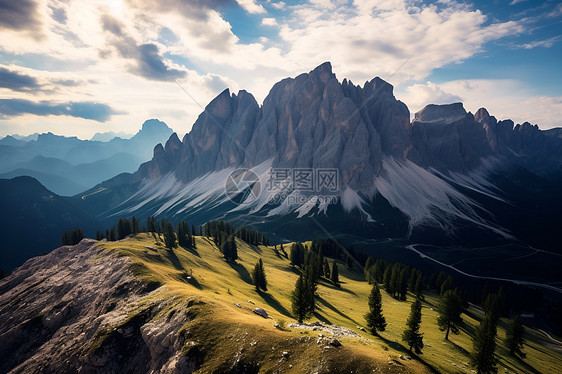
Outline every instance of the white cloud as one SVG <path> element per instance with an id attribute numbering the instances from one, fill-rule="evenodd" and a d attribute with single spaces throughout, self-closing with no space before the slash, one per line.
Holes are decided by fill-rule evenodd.
<path id="1" fill-rule="evenodd" d="M 278 24 L 275 18 L 263 18 L 261 22 L 262 25 L 269 26 L 277 26 Z"/>
<path id="2" fill-rule="evenodd" d="M 510 6 L 511 4 L 512 6 L 523 2 L 527 0 L 513 0 L 510 2 Z"/>
<path id="3" fill-rule="evenodd" d="M 412 116 L 417 112 L 429 104 L 447 104 L 462 101 L 461 97 L 458 96 L 445 91 L 436 84 L 430 81 L 429 81 L 424 84 L 416 84 L 409 86 L 402 92 L 397 90 L 396 95 L 400 100 L 407 104 Z"/>
<path id="4" fill-rule="evenodd" d="M 526 49 L 532 49 L 538 47 L 550 48 L 551 47 L 559 41 L 562 36 L 559 35 L 554 37 L 542 40 L 536 41 L 535 41 L 521 45 L 521 48 Z"/>
<path id="5" fill-rule="evenodd" d="M 239 5 L 249 13 L 254 14 L 261 14 L 266 13 L 266 11 L 264 7 L 256 2 L 255 0 L 236 0 Z"/>

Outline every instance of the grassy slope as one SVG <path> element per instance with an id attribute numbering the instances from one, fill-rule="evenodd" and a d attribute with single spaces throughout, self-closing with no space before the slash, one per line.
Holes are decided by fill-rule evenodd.
<path id="1" fill-rule="evenodd" d="M 296 371 L 307 371 L 309 362 L 328 361 L 332 368 L 347 368 L 351 363 L 363 373 L 368 366 L 376 366 L 389 371 L 388 360 L 395 362 L 394 368 L 416 372 L 435 370 L 441 372 L 470 373 L 472 368 L 468 364 L 472 344 L 470 336 L 482 315 L 482 311 L 472 307 L 463 318 L 466 324 L 460 335 L 450 335 L 450 342 L 444 341 L 444 333 L 439 331 L 436 322 L 438 297 L 427 294 L 423 309 L 422 330 L 426 346 L 420 358 L 424 362 L 400 360 L 399 355 L 409 355 L 402 345 L 400 338 L 409 310 L 411 298 L 406 302 L 396 301 L 383 292 L 383 311 L 388 322 L 387 330 L 378 338 L 361 333 L 370 340 L 343 339 L 344 347 L 329 355 L 322 354 L 314 339 L 305 340 L 308 335 L 316 339 L 317 333 L 298 330 L 280 331 L 273 328 L 273 321 L 257 317 L 252 311 L 255 306 L 263 307 L 276 322 L 281 319 L 292 323 L 290 295 L 299 273 L 291 267 L 288 260 L 275 254 L 272 247 L 254 247 L 238 241 L 239 259 L 235 265 L 225 262 L 220 252 L 207 238 L 197 237 L 197 250 L 189 251 L 179 247 L 171 252 L 155 242 L 153 236 L 142 234 L 126 240 L 102 244 L 107 249 L 131 257 L 133 261 L 143 265 L 136 267 L 140 275 L 147 280 L 160 282 L 167 286 L 163 297 L 176 296 L 204 301 L 209 306 L 191 326 L 186 326 L 197 339 L 215 347 L 206 359 L 202 371 L 216 370 L 227 358 L 220 355 L 228 355 L 244 344 L 254 357 L 260 357 L 262 362 L 271 361 L 271 371 L 279 359 L 277 350 L 295 348 L 287 340 L 299 338 L 309 343 L 300 347 L 301 353 L 292 356 L 290 361 Z M 348 327 L 359 332 L 355 326 L 364 325 L 363 315 L 367 312 L 367 298 L 371 288 L 358 273 L 348 272 L 342 264 L 340 270 L 341 289 L 323 281 L 319 284 L 317 302 L 317 312 L 314 319 Z M 523 373 L 534 372 L 555 373 L 562 362 L 562 353 L 546 347 L 537 332 L 529 331 L 525 348 L 528 357 L 523 361 L 509 357 L 503 342 L 505 335 L 503 320 L 498 331 L 499 340 L 500 371 Z M 251 283 L 250 272 L 259 257 L 263 258 L 268 280 L 268 293 L 256 293 Z M 187 284 L 183 275 L 191 270 L 199 286 Z M 240 309 L 234 303 L 241 303 Z M 259 344 L 251 345 L 256 340 Z"/>

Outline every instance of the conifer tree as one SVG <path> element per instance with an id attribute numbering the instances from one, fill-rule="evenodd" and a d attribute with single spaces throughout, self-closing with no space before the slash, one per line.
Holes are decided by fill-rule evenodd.
<path id="1" fill-rule="evenodd" d="M 257 262 L 252 270 L 251 276 L 253 284 L 255 288 L 255 291 L 258 292 L 260 291 L 260 273 L 259 262 Z"/>
<path id="2" fill-rule="evenodd" d="M 392 294 L 391 289 L 391 282 L 392 270 L 392 266 L 388 265 L 390 266 L 387 266 L 384 272 L 383 279 L 384 287 L 387 292 L 387 293 Z"/>
<path id="3" fill-rule="evenodd" d="M 456 334 L 460 333 L 459 327 L 462 323 L 461 315 L 462 311 L 462 300 L 456 291 L 448 290 L 442 297 L 439 307 L 439 311 L 438 324 L 441 331 L 446 331 L 445 339 L 448 340 L 449 333 L 450 331 Z"/>
<path id="4" fill-rule="evenodd" d="M 407 267 L 403 267 L 399 275 L 398 290 L 399 298 L 402 300 L 406 300 L 406 298 L 408 287 L 407 281 L 408 273 L 408 269 Z"/>
<path id="5" fill-rule="evenodd" d="M 382 313 L 382 298 L 379 287 L 375 284 L 372 289 L 368 299 L 369 311 L 365 316 L 365 319 L 370 332 L 374 335 L 378 335 L 378 331 L 385 331 L 386 325 L 386 321 Z"/>
<path id="6" fill-rule="evenodd" d="M 422 275 L 421 271 L 418 271 L 413 291 L 417 298 L 419 298 L 423 300 L 422 287 Z"/>
<path id="7" fill-rule="evenodd" d="M 331 272 L 329 262 L 327 258 L 325 258 L 324 261 L 323 269 L 324 271 L 324 276 L 326 279 L 330 279 Z"/>
<path id="8" fill-rule="evenodd" d="M 369 256 L 366 261 L 364 267 L 364 274 L 366 278 L 366 280 L 370 282 L 369 273 L 370 269 L 375 263 L 375 262 L 372 256 Z"/>
<path id="9" fill-rule="evenodd" d="M 96 233 L 96 240 L 100 241 L 101 240 L 104 238 L 103 233 L 99 230 L 97 230 Z"/>
<path id="10" fill-rule="evenodd" d="M 296 283 L 295 288 L 291 296 L 292 304 L 292 311 L 294 316 L 300 324 L 301 323 L 308 318 L 313 315 L 313 310 L 314 296 L 310 294 L 310 290 L 306 283 L 306 281 L 302 273 L 298 279 Z"/>
<path id="11" fill-rule="evenodd" d="M 506 329 L 506 345 L 509 350 L 511 355 L 518 355 L 523 358 L 527 355 L 522 351 L 524 343 L 524 327 L 521 322 L 519 315 L 515 315 L 509 322 Z"/>
<path id="12" fill-rule="evenodd" d="M 424 346 L 423 341 L 423 334 L 419 332 L 422 316 L 422 304 L 420 299 L 416 298 L 415 302 L 411 306 L 411 312 L 406 323 L 407 327 L 402 336 L 402 340 L 408 344 L 410 353 L 414 349 L 415 353 L 420 354 Z"/>
<path id="13" fill-rule="evenodd" d="M 331 274 L 330 278 L 331 280 L 336 286 L 339 285 L 339 273 L 338 266 L 335 259 L 334 258 L 331 270 Z"/>
<path id="14" fill-rule="evenodd" d="M 267 291 L 267 280 L 265 270 L 262 259 L 260 258 L 258 262 L 259 272 L 258 271 L 259 276 L 258 281 L 259 279 L 259 286 L 262 290 Z"/>
<path id="15" fill-rule="evenodd" d="M 164 243 L 167 248 L 170 249 L 177 247 L 176 238 L 174 229 L 173 225 L 169 222 L 163 219 L 162 222 L 162 229 L 164 237 Z"/>
<path id="16" fill-rule="evenodd" d="M 496 326 L 496 322 L 491 315 L 487 314 L 480 324 L 475 330 L 475 333 L 473 339 L 473 351 L 471 355 L 471 362 L 476 368 L 478 373 L 496 373 L 497 371 L 495 354 L 496 342 L 496 334 L 497 330 Z"/>

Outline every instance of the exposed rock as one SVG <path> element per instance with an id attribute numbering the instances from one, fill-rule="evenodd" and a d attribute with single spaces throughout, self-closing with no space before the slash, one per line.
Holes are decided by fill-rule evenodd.
<path id="1" fill-rule="evenodd" d="M 185 339 L 178 331 L 187 321 L 185 310 L 158 318 L 154 318 L 170 301 L 138 304 L 149 289 L 145 283 L 135 278 L 129 269 L 130 262 L 127 258 L 112 255 L 96 246 L 96 241 L 84 239 L 79 245 L 61 247 L 44 256 L 31 259 L 0 282 L 0 320 L 4 321 L 0 326 L 0 353 L 3 359 L 0 363 L 0 373 L 15 370 L 23 372 L 121 372 L 144 373 L 155 371 L 162 373 L 190 372 L 195 369 L 199 359 L 196 349 L 189 350 L 188 354 L 181 354 Z M 21 302 L 22 296 L 27 301 Z"/>
<path id="2" fill-rule="evenodd" d="M 255 308 L 253 312 L 263 317 L 264 318 L 270 318 L 266 311 L 262 308 L 259 307 Z"/>
<path id="3" fill-rule="evenodd" d="M 331 346 L 338 347 L 342 346 L 341 342 L 340 341 L 336 339 L 332 339 L 329 343 Z"/>

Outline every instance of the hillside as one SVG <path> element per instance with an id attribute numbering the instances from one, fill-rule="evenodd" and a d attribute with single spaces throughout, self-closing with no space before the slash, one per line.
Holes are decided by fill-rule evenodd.
<path id="1" fill-rule="evenodd" d="M 85 240 L 75 247 L 62 247 L 41 258 L 33 258 L 0 283 L 0 320 L 9 321 L 0 327 L 0 354 L 10 358 L 3 362 L 0 371 L 59 371 L 149 372 L 154 369 L 163 372 L 273 372 L 364 373 L 376 371 L 393 372 L 444 372 L 471 373 L 468 354 L 472 348 L 470 335 L 483 312 L 472 305 L 463 317 L 465 324 L 460 335 L 452 335 L 448 343 L 436 325 L 438 297 L 428 294 L 423 306 L 422 329 L 426 345 L 420 358 L 410 360 L 399 339 L 409 312 L 411 297 L 406 302 L 396 301 L 383 292 L 383 311 L 389 324 L 379 339 L 357 329 L 363 325 L 370 287 L 360 274 L 348 271 L 340 264 L 341 289 L 321 280 L 318 291 L 316 316 L 308 322 L 319 321 L 349 328 L 363 337 L 337 337 L 343 345 L 337 348 L 328 345 L 332 338 L 328 332 L 289 328 L 282 331 L 272 325 L 277 322 L 292 323 L 290 296 L 299 273 L 271 247 L 249 245 L 237 239 L 239 259 L 236 264 L 226 263 L 217 247 L 206 237 L 196 237 L 196 250 L 166 249 L 149 234 L 138 235 L 115 243 Z M 498 332 L 499 370 L 518 373 L 539 372 L 556 372 L 562 359 L 560 348 L 552 345 L 538 332 L 527 329 L 526 360 L 509 358 L 503 342 L 505 335 L 503 319 Z M 251 283 L 250 271 L 259 258 L 263 259 L 268 281 L 268 292 L 256 293 Z M 252 312 L 255 307 L 263 307 L 273 319 L 265 319 Z"/>
<path id="2" fill-rule="evenodd" d="M 34 178 L 26 176 L 20 176 L 12 179 L 0 179 L 0 235 L 3 239 L 0 245 L 0 269 L 10 271 L 15 267 L 21 265 L 29 258 L 51 251 L 59 246 L 62 232 L 79 226 L 87 233 L 91 232 L 97 225 L 95 218 L 83 212 L 72 199 L 60 196 L 47 189 Z"/>

